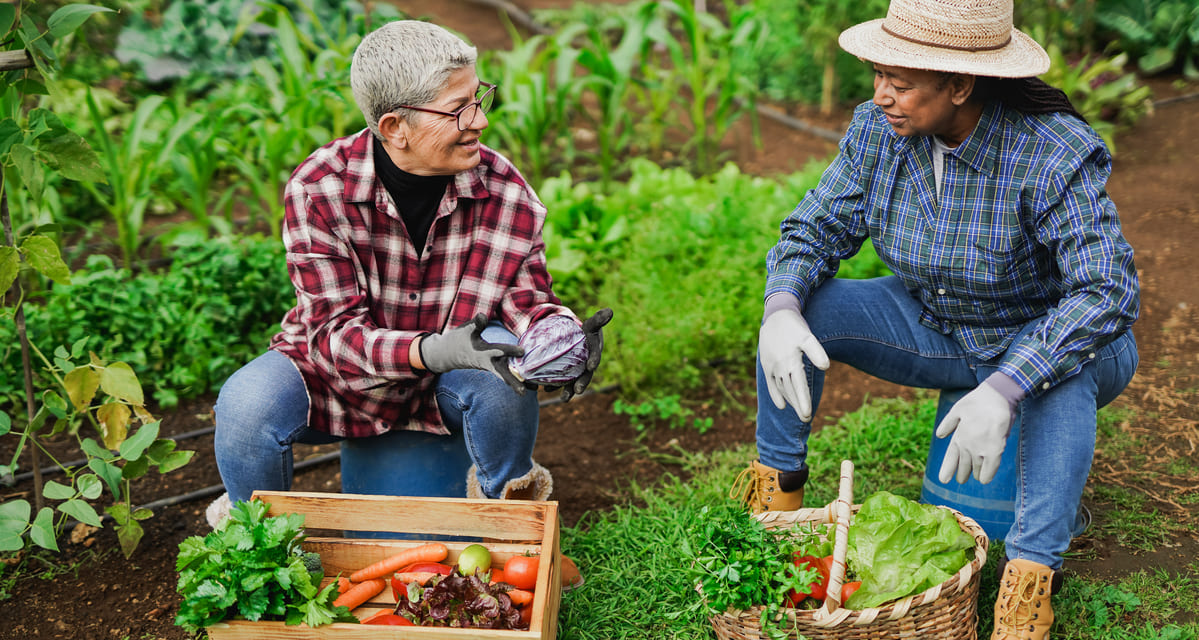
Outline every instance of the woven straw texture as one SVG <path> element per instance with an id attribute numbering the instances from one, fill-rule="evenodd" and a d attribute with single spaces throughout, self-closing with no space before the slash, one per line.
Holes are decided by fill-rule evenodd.
<path id="1" fill-rule="evenodd" d="M 784 609 L 794 624 L 780 620 L 780 627 L 789 630 L 789 638 L 803 637 L 812 640 L 886 640 L 899 639 L 942 640 L 977 640 L 977 610 L 979 586 L 979 572 L 985 564 L 989 541 L 987 535 L 977 523 L 955 510 L 941 506 L 954 514 L 963 530 L 972 535 L 975 541 L 974 559 L 945 582 L 926 591 L 876 608 L 857 610 L 842 609 L 838 596 L 844 575 L 849 521 L 860 505 L 852 505 L 852 463 L 845 461 L 842 465 L 840 494 L 837 501 L 821 508 L 782 512 L 766 512 L 757 516 L 769 528 L 788 527 L 795 523 L 816 525 L 822 523 L 837 522 L 833 565 L 825 608 L 814 610 Z M 761 638 L 761 606 L 742 611 L 731 610 L 710 618 L 716 636 L 722 640 L 745 640 Z"/>
<path id="2" fill-rule="evenodd" d="M 1051 64 L 1048 55 L 1040 45 L 1026 34 L 1013 27 L 1013 8 L 1011 0 L 891 0 L 886 18 L 861 23 L 843 31 L 839 37 L 839 45 L 849 53 L 865 60 L 890 66 L 1000 77 L 1033 77 L 1046 72 Z"/>

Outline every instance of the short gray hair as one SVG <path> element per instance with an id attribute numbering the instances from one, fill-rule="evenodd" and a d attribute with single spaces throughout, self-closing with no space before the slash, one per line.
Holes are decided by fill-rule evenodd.
<path id="1" fill-rule="evenodd" d="M 399 105 L 422 106 L 435 100 L 444 89 L 452 72 L 476 64 L 477 50 L 444 28 L 428 22 L 413 20 L 401 20 L 388 23 L 368 34 L 358 46 L 353 56 L 350 74 L 352 93 L 374 136 L 382 138 L 377 124 L 381 117 L 390 112 L 400 112 L 402 117 L 409 117 L 414 113 L 399 109 Z"/>

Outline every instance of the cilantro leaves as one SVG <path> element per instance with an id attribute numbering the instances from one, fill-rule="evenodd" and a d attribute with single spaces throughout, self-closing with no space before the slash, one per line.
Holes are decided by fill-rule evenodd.
<path id="1" fill-rule="evenodd" d="M 344 607 L 333 608 L 332 603 L 338 595 L 336 581 L 320 589 L 321 571 L 311 571 L 312 557 L 306 558 L 302 548 L 304 517 L 298 513 L 267 517 L 268 506 L 259 499 L 235 503 L 227 520 L 204 537 L 192 536 L 180 543 L 176 569 L 180 575 L 176 591 L 183 597 L 175 623 L 191 632 L 232 617 L 240 617 L 250 620 L 282 620 L 289 625 L 306 624 L 313 627 L 334 622 L 357 622 L 357 618 Z"/>

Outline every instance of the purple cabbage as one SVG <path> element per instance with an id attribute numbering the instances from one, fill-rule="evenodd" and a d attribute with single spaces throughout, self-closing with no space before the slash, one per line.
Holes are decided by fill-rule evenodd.
<path id="1" fill-rule="evenodd" d="M 585 335 L 578 323 L 566 316 L 553 315 L 536 322 L 521 336 L 519 343 L 526 350 L 523 356 L 510 359 L 509 365 L 514 375 L 520 380 L 541 384 L 563 384 L 574 380 L 584 372 L 588 354 Z"/>

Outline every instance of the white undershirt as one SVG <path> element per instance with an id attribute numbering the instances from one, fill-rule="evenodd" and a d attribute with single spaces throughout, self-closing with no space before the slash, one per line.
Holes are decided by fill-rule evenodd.
<path id="1" fill-rule="evenodd" d="M 932 142 L 932 153 L 936 192 L 938 199 L 941 194 L 945 159 L 945 155 L 949 152 L 951 148 L 944 144 L 939 137 L 934 135 Z"/>

